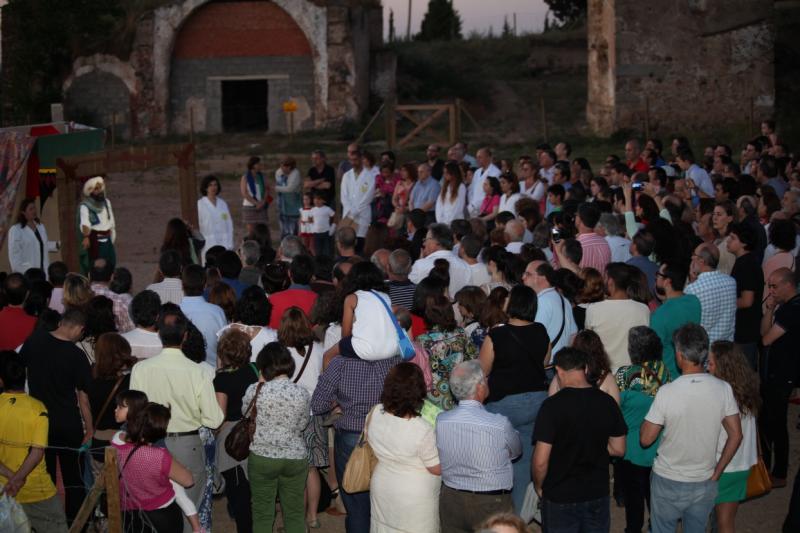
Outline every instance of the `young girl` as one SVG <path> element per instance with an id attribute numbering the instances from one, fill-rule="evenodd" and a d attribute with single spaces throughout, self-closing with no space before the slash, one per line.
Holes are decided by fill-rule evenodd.
<path id="1" fill-rule="evenodd" d="M 118 393 L 116 400 L 115 419 L 117 423 L 123 423 L 122 430 L 112 437 L 111 445 L 117 449 L 120 474 L 122 507 L 125 512 L 126 531 L 145 531 L 144 523 L 151 524 L 156 533 L 163 531 L 180 531 L 183 526 L 181 511 L 186 515 L 195 533 L 202 531 L 197 510 L 194 504 L 188 497 L 184 489 L 194 483 L 192 475 L 185 467 L 173 459 L 163 444 L 170 415 L 166 407 L 148 401 L 146 394 L 135 389 Z M 143 524 L 141 515 L 147 516 Z"/>
<path id="2" fill-rule="evenodd" d="M 299 234 L 306 248 L 316 254 L 318 251 L 314 249 L 313 242 L 313 238 L 312 193 L 306 191 L 303 195 L 303 206 L 300 210 Z"/>

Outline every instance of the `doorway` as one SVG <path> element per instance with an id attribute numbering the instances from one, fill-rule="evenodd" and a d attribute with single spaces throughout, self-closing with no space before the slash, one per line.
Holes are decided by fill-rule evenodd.
<path id="1" fill-rule="evenodd" d="M 222 105 L 222 119 L 223 131 L 227 132 L 250 131 L 254 130 L 265 131 L 269 129 L 267 106 L 268 98 L 268 80 L 225 80 L 221 81 Z"/>

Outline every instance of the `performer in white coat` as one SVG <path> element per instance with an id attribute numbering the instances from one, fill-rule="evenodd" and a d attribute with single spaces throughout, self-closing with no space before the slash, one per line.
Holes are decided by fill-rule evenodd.
<path id="1" fill-rule="evenodd" d="M 350 218 L 357 224 L 356 231 L 357 237 L 361 239 L 365 237 L 371 221 L 371 203 L 374 199 L 375 183 L 374 174 L 363 166 L 361 151 L 357 149 L 349 151 L 348 158 L 352 168 L 345 173 L 342 178 L 341 189 L 342 219 Z"/>
<path id="2" fill-rule="evenodd" d="M 41 268 L 46 274 L 49 264 L 48 253 L 57 251 L 60 243 L 53 241 L 49 241 L 45 227 L 40 221 L 37 215 L 37 208 L 33 199 L 27 199 L 22 202 L 16 223 L 8 231 L 8 245 L 9 261 L 12 272 L 22 273 L 31 268 Z"/>
<path id="3" fill-rule="evenodd" d="M 204 246 L 201 252 L 201 262 L 205 263 L 205 253 L 210 247 L 220 245 L 229 250 L 233 249 L 233 227 L 231 215 L 227 203 L 218 195 L 221 191 L 221 185 L 215 176 L 209 175 L 202 180 L 200 189 L 202 196 L 198 201 L 198 215 L 199 229 L 205 240 Z"/>

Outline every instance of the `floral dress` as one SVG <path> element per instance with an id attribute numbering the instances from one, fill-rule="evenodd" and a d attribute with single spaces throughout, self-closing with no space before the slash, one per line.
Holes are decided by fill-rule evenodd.
<path id="1" fill-rule="evenodd" d="M 452 369 L 461 362 L 477 358 L 477 350 L 474 343 L 470 339 L 462 328 L 457 328 L 451 331 L 441 331 L 437 326 L 414 339 L 428 352 L 432 378 L 432 389 L 428 394 L 427 399 L 434 404 L 445 410 L 449 410 L 455 407 L 455 400 L 449 388 L 449 380 Z"/>

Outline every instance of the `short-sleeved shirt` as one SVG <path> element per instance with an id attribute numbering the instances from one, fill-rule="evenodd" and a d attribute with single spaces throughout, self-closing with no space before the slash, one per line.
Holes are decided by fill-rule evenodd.
<path id="1" fill-rule="evenodd" d="M 682 326 L 688 323 L 700 324 L 701 318 L 701 304 L 698 298 L 691 294 L 686 294 L 665 301 L 651 314 L 650 326 L 660 338 L 663 346 L 662 359 L 668 370 L 672 380 L 681 374 L 676 364 L 673 338 L 673 333 Z"/>
<path id="2" fill-rule="evenodd" d="M 258 373 L 253 364 L 248 364 L 235 370 L 222 370 L 218 371 L 213 381 L 215 392 L 226 394 L 227 400 L 225 418 L 226 421 L 236 421 L 242 419 L 242 399 L 247 388 L 253 383 L 258 382 Z"/>
<path id="3" fill-rule="evenodd" d="M 771 344 L 768 351 L 767 381 L 774 383 L 796 383 L 800 377 L 800 363 L 798 359 L 798 346 L 800 346 L 800 295 L 797 295 L 775 310 L 774 322 L 786 332 Z"/>
<path id="4" fill-rule="evenodd" d="M 25 362 L 27 369 L 29 391 L 32 396 L 43 402 L 47 409 L 50 419 L 50 429 L 73 429 L 82 427 L 82 418 L 79 410 L 76 390 L 88 391 L 91 380 L 90 366 L 87 357 L 74 343 L 58 339 L 47 331 L 36 331 L 25 343 L 20 352 Z"/>
<path id="5" fill-rule="evenodd" d="M 0 462 L 14 472 L 18 470 L 29 453 L 29 447 L 46 448 L 48 444 L 48 426 L 49 422 L 47 409 L 42 402 L 22 392 L 5 392 L 0 395 L 0 434 L 2 438 L 0 445 Z M 17 501 L 24 504 L 42 501 L 55 495 L 56 489 L 46 470 L 45 461 L 41 461 L 31 472 L 16 497 Z M 4 485 L 8 479 L 0 474 L 0 485 Z"/>
<path id="6" fill-rule="evenodd" d="M 0 350 L 16 350 L 20 345 L 24 343 L 34 329 L 36 322 L 36 318 L 26 313 L 22 308 L 8 306 L 0 310 Z"/>
<path id="7" fill-rule="evenodd" d="M 664 427 L 653 468 L 653 472 L 664 478 L 681 482 L 697 482 L 710 480 L 717 462 L 716 452 L 723 419 L 728 416 L 739 415 L 739 410 L 729 384 L 707 373 L 683 374 L 672 382 L 661 387 L 644 420 Z"/>
<path id="8" fill-rule="evenodd" d="M 578 388 L 566 387 L 544 401 L 539 411 L 532 440 L 552 444 L 547 473 L 543 485 L 543 498 L 558 503 L 575 503 L 593 500 L 608 496 L 609 492 L 608 466 L 609 462 L 608 441 L 610 437 L 626 436 L 627 427 L 619 407 L 611 396 L 594 387 Z"/>
<path id="9" fill-rule="evenodd" d="M 335 198 L 335 185 L 336 177 L 335 170 L 329 165 L 325 164 L 321 172 L 315 167 L 310 168 L 307 174 L 308 178 L 312 180 L 324 179 L 324 180 L 331 185 L 329 189 L 322 189 L 316 188 L 312 189 L 312 192 L 318 192 L 323 195 L 327 204 L 332 205 Z"/>
<path id="10" fill-rule="evenodd" d="M 754 291 L 753 304 L 748 308 L 737 308 L 736 312 L 734 341 L 738 343 L 754 343 L 760 341 L 761 304 L 764 285 L 763 271 L 754 254 L 749 253 L 737 258 L 730 275 L 736 280 L 737 298 L 741 297 L 743 291 Z"/>
<path id="11" fill-rule="evenodd" d="M 432 206 L 426 211 L 434 211 L 435 203 L 440 191 L 440 183 L 434 179 L 430 177 L 424 181 L 417 181 L 411 191 L 409 201 L 409 209 L 422 208 L 423 205 L 430 202 Z"/>

